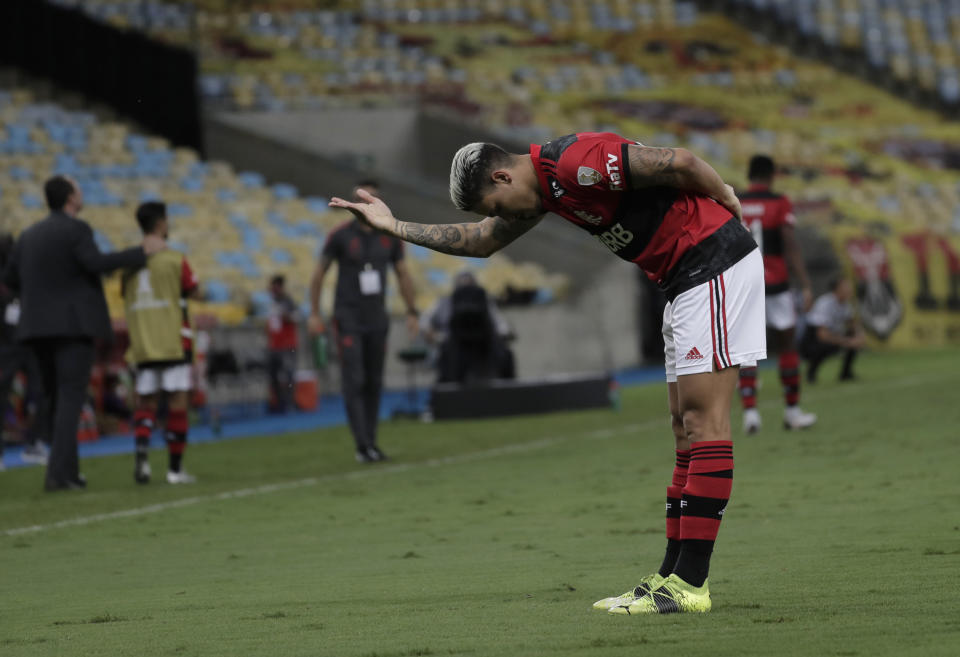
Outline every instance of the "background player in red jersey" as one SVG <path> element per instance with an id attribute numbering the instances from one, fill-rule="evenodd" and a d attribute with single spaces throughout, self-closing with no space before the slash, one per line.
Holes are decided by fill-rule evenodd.
<path id="1" fill-rule="evenodd" d="M 618 256 L 638 265 L 665 291 L 664 332 L 669 404 L 676 447 L 676 465 L 667 494 L 667 552 L 659 570 L 642 578 L 641 583 L 623 595 L 598 601 L 593 607 L 624 614 L 709 611 L 711 605 L 707 580 L 710 556 L 732 486 L 733 462 L 729 409 L 737 385 L 739 364 L 766 358 L 761 258 L 756 244 L 742 224 L 740 204 L 733 191 L 710 166 L 684 148 L 650 148 L 610 133 L 579 133 L 530 147 L 529 154 L 510 154 L 494 144 L 475 143 L 462 147 L 453 158 L 449 191 L 457 208 L 486 216 L 475 223 L 427 225 L 396 220 L 384 202 L 364 193 L 356 203 L 334 198 L 330 205 L 349 209 L 380 231 L 445 253 L 477 257 L 488 257 L 534 227 L 549 210 L 587 230 Z"/>
<path id="2" fill-rule="evenodd" d="M 750 159 L 748 171 L 749 189 L 740 196 L 744 221 L 763 253 L 766 299 L 766 320 L 774 339 L 774 346 L 779 355 L 779 372 L 785 398 L 784 427 L 793 430 L 807 428 L 816 422 L 817 416 L 799 408 L 800 384 L 799 358 L 795 338 L 795 329 L 797 318 L 794 297 L 790 289 L 789 268 L 800 282 L 804 311 L 809 310 L 813 300 L 810 282 L 794 232 L 795 218 L 788 198 L 771 190 L 775 169 L 774 161 L 766 155 L 756 155 Z M 740 368 L 740 392 L 744 411 L 743 418 L 744 431 L 749 434 L 756 433 L 761 428 L 761 415 L 756 407 L 757 389 L 757 368 L 755 363 Z"/>

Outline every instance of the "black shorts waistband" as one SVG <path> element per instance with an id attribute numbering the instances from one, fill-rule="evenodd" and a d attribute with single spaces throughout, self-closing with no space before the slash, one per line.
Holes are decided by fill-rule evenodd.
<path id="1" fill-rule="evenodd" d="M 728 269 L 758 247 L 751 234 L 738 219 L 733 217 L 705 239 L 687 250 L 676 265 L 670 270 L 659 286 L 671 303 L 680 294 L 712 279 Z"/>

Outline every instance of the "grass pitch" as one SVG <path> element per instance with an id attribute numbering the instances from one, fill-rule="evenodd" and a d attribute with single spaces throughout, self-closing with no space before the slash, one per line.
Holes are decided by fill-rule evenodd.
<path id="1" fill-rule="evenodd" d="M 199 445 L 189 449 L 186 461 L 201 483 L 187 487 L 132 484 L 132 456 L 91 459 L 82 464 L 91 486 L 84 493 L 44 494 L 36 467 L 0 473 L 0 653 L 5 657 L 41 655 L 232 656 L 611 655 L 960 655 L 960 476 L 960 410 L 956 350 L 864 357 L 859 384 L 836 384 L 827 365 L 818 386 L 804 388 L 803 405 L 821 416 L 815 429 L 791 435 L 780 429 L 781 397 L 775 371 L 763 371 L 760 404 L 766 424 L 760 436 L 735 438 L 736 478 L 712 566 L 713 613 L 703 616 L 616 617 L 591 610 L 593 600 L 625 591 L 661 562 L 663 547 L 663 499 L 674 459 L 662 385 L 625 390 L 622 412 L 602 411 L 466 423 L 385 423 L 381 442 L 394 461 L 373 467 L 354 464 L 346 429 Z M 165 454 L 153 453 L 154 473 L 163 471 Z"/>

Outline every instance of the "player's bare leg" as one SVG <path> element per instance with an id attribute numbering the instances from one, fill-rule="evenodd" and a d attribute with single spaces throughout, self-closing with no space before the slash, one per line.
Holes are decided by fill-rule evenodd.
<path id="1" fill-rule="evenodd" d="M 692 448 L 696 442 L 722 440 L 731 441 L 730 409 L 733 396 L 737 388 L 739 373 L 739 367 L 730 367 L 717 371 L 679 376 L 677 382 L 678 402 L 685 436 Z"/>
<path id="2" fill-rule="evenodd" d="M 731 438 L 730 409 L 733 396 L 736 392 L 739 375 L 738 366 L 720 370 L 677 377 L 678 398 L 684 431 L 690 447 L 690 458 L 687 479 L 682 491 L 680 526 L 681 550 L 673 572 L 683 581 L 695 587 L 705 586 L 714 543 L 732 488 L 733 466 L 733 448 Z"/>
<path id="3" fill-rule="evenodd" d="M 732 483 L 732 449 L 730 421 L 730 406 L 737 387 L 739 375 L 737 366 L 717 371 L 677 376 L 677 382 L 667 384 L 678 462 L 667 495 L 667 551 L 658 576 L 665 577 L 660 585 L 630 604 L 610 608 L 611 613 L 632 615 L 636 614 L 709 611 L 712 607 L 707 579 L 710 558 L 720 521 L 728 499 Z"/>

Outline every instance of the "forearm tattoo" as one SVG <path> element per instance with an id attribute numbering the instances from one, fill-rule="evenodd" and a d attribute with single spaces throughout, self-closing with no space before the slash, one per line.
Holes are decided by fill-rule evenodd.
<path id="1" fill-rule="evenodd" d="M 631 181 L 634 187 L 644 187 L 660 185 L 674 186 L 678 182 L 680 173 L 674 169 L 674 162 L 677 150 L 673 148 L 633 147 L 629 150 L 629 161 Z"/>
<path id="2" fill-rule="evenodd" d="M 409 242 L 452 255 L 474 257 L 485 257 L 501 249 L 536 224 L 540 220 L 509 220 L 498 217 L 488 217 L 478 222 L 451 224 L 426 224 L 399 222 L 398 231 L 399 237 Z"/>

